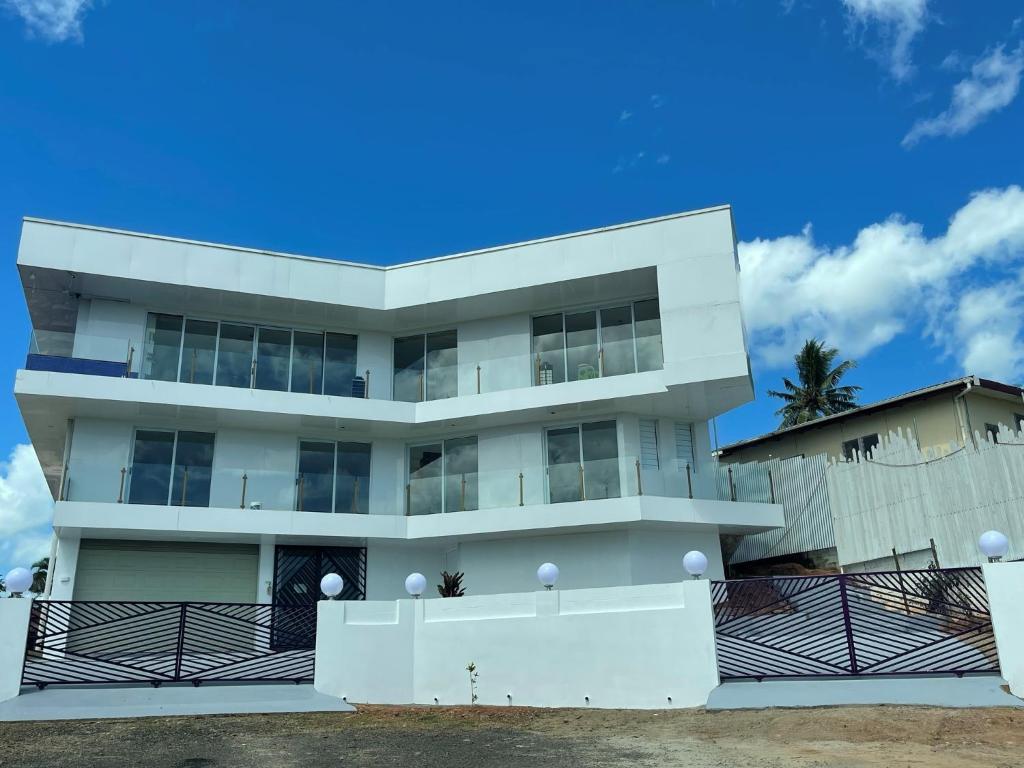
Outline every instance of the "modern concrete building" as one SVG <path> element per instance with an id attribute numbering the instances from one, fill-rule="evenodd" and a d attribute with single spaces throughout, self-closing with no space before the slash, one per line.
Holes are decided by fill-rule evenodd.
<path id="1" fill-rule="evenodd" d="M 565 587 L 622 586 L 680 580 L 682 553 L 701 548 L 710 558 L 709 576 L 723 575 L 718 534 L 760 531 L 783 524 L 779 505 L 717 501 L 707 420 L 753 398 L 738 292 L 732 211 L 716 208 L 388 267 L 292 255 L 33 219 L 24 222 L 17 262 L 34 331 L 29 357 L 14 386 L 19 407 L 56 502 L 50 592 L 53 600 L 152 600 L 303 603 L 316 600 L 320 576 L 335 570 L 346 579 L 345 599 L 390 599 L 402 595 L 405 575 L 420 570 L 435 584 L 442 570 L 462 571 L 470 595 L 533 590 L 538 563 L 559 563 Z"/>

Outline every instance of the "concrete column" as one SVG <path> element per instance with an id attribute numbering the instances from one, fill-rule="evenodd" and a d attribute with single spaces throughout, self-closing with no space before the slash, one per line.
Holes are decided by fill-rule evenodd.
<path id="1" fill-rule="evenodd" d="M 1006 680 L 1013 695 L 1024 698 L 1024 615 L 1019 608 L 1024 604 L 1024 562 L 992 563 L 982 566 L 986 587 L 1002 677 Z"/>
<path id="2" fill-rule="evenodd" d="M 62 531 L 57 533 L 57 545 L 55 562 L 52 567 L 53 573 L 49 600 L 60 601 L 71 600 L 73 595 L 75 578 L 80 542 L 80 536 L 79 532 L 67 533 Z"/>

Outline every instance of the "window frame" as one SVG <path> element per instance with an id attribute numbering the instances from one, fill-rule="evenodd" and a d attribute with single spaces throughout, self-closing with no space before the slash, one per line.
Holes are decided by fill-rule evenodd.
<path id="1" fill-rule="evenodd" d="M 572 503 L 574 502 L 551 502 L 550 473 L 550 460 L 548 436 L 551 430 L 556 430 L 572 428 L 576 428 L 580 461 L 580 466 L 584 467 L 582 498 L 575 501 L 599 500 L 609 498 L 624 498 L 623 492 L 624 488 L 622 437 L 621 425 L 618 417 L 614 416 L 610 418 L 552 423 L 543 427 L 542 451 L 542 469 L 544 476 L 545 504 Z M 584 453 L 582 426 L 590 424 L 599 424 L 607 422 L 613 423 L 615 430 L 616 442 L 616 466 L 618 478 L 618 495 L 605 497 L 598 499 L 587 499 L 586 492 L 585 465 L 587 460 Z"/>
<path id="2" fill-rule="evenodd" d="M 132 429 L 132 433 L 127 460 L 126 472 L 127 476 L 122 496 L 124 504 L 133 504 L 130 500 L 132 484 L 134 479 L 134 462 L 138 431 L 169 433 L 174 435 L 171 451 L 170 476 L 168 487 L 167 500 L 163 506 L 188 507 L 192 505 L 172 504 L 178 456 L 178 443 L 179 433 L 183 431 L 213 435 L 212 451 L 210 467 L 210 492 L 213 486 L 213 480 L 216 472 L 218 432 L 195 429 L 188 429 L 177 427 L 167 427 L 141 426 L 135 425 Z M 203 507 L 195 506 L 199 509 L 212 507 L 209 502 L 209 491 L 207 497 L 207 504 Z"/>
<path id="3" fill-rule="evenodd" d="M 370 514 L 370 506 L 372 495 L 374 456 L 374 442 L 355 439 L 340 440 L 330 437 L 299 436 L 296 440 L 295 469 L 294 473 L 295 483 L 292 505 L 293 511 L 304 512 L 309 512 L 313 514 L 351 514 L 366 515 Z M 333 448 L 332 456 L 331 497 L 330 511 L 327 513 L 301 509 L 299 501 L 299 483 L 301 475 L 300 471 L 302 452 L 302 446 L 303 442 L 312 443 L 330 443 Z M 339 443 L 357 444 L 369 446 L 369 465 L 367 473 L 367 507 L 366 512 L 337 512 L 338 447 Z"/>
<path id="4" fill-rule="evenodd" d="M 440 475 L 441 485 L 441 494 L 440 513 L 423 513 L 424 515 L 435 514 L 447 514 L 447 459 L 448 455 L 447 442 L 455 440 L 474 439 L 476 443 L 476 449 L 477 503 L 474 508 L 467 508 L 458 512 L 479 511 L 479 481 L 480 477 L 479 460 L 479 433 L 450 435 L 438 438 L 427 438 L 406 443 L 404 450 L 404 459 L 405 467 L 404 476 L 405 480 L 403 490 L 405 494 L 404 504 L 406 517 L 421 516 L 411 514 L 411 468 L 410 453 L 412 449 L 439 444 L 441 445 L 441 471 Z"/>

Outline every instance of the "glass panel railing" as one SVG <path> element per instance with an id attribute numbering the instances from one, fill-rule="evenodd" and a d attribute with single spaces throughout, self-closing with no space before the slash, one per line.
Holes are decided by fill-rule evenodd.
<path id="1" fill-rule="evenodd" d="M 29 370 L 73 373 L 117 377 L 135 377 L 138 373 L 137 341 L 122 336 L 54 331 L 34 329 L 31 334 L 25 368 Z"/>

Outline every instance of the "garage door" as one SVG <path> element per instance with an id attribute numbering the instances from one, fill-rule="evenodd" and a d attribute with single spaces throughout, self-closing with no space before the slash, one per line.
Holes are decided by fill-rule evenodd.
<path id="1" fill-rule="evenodd" d="M 80 549 L 73 593 L 73 600 L 217 602 L 253 603 L 257 601 L 258 547 L 254 545 L 93 540 L 82 540 Z"/>

